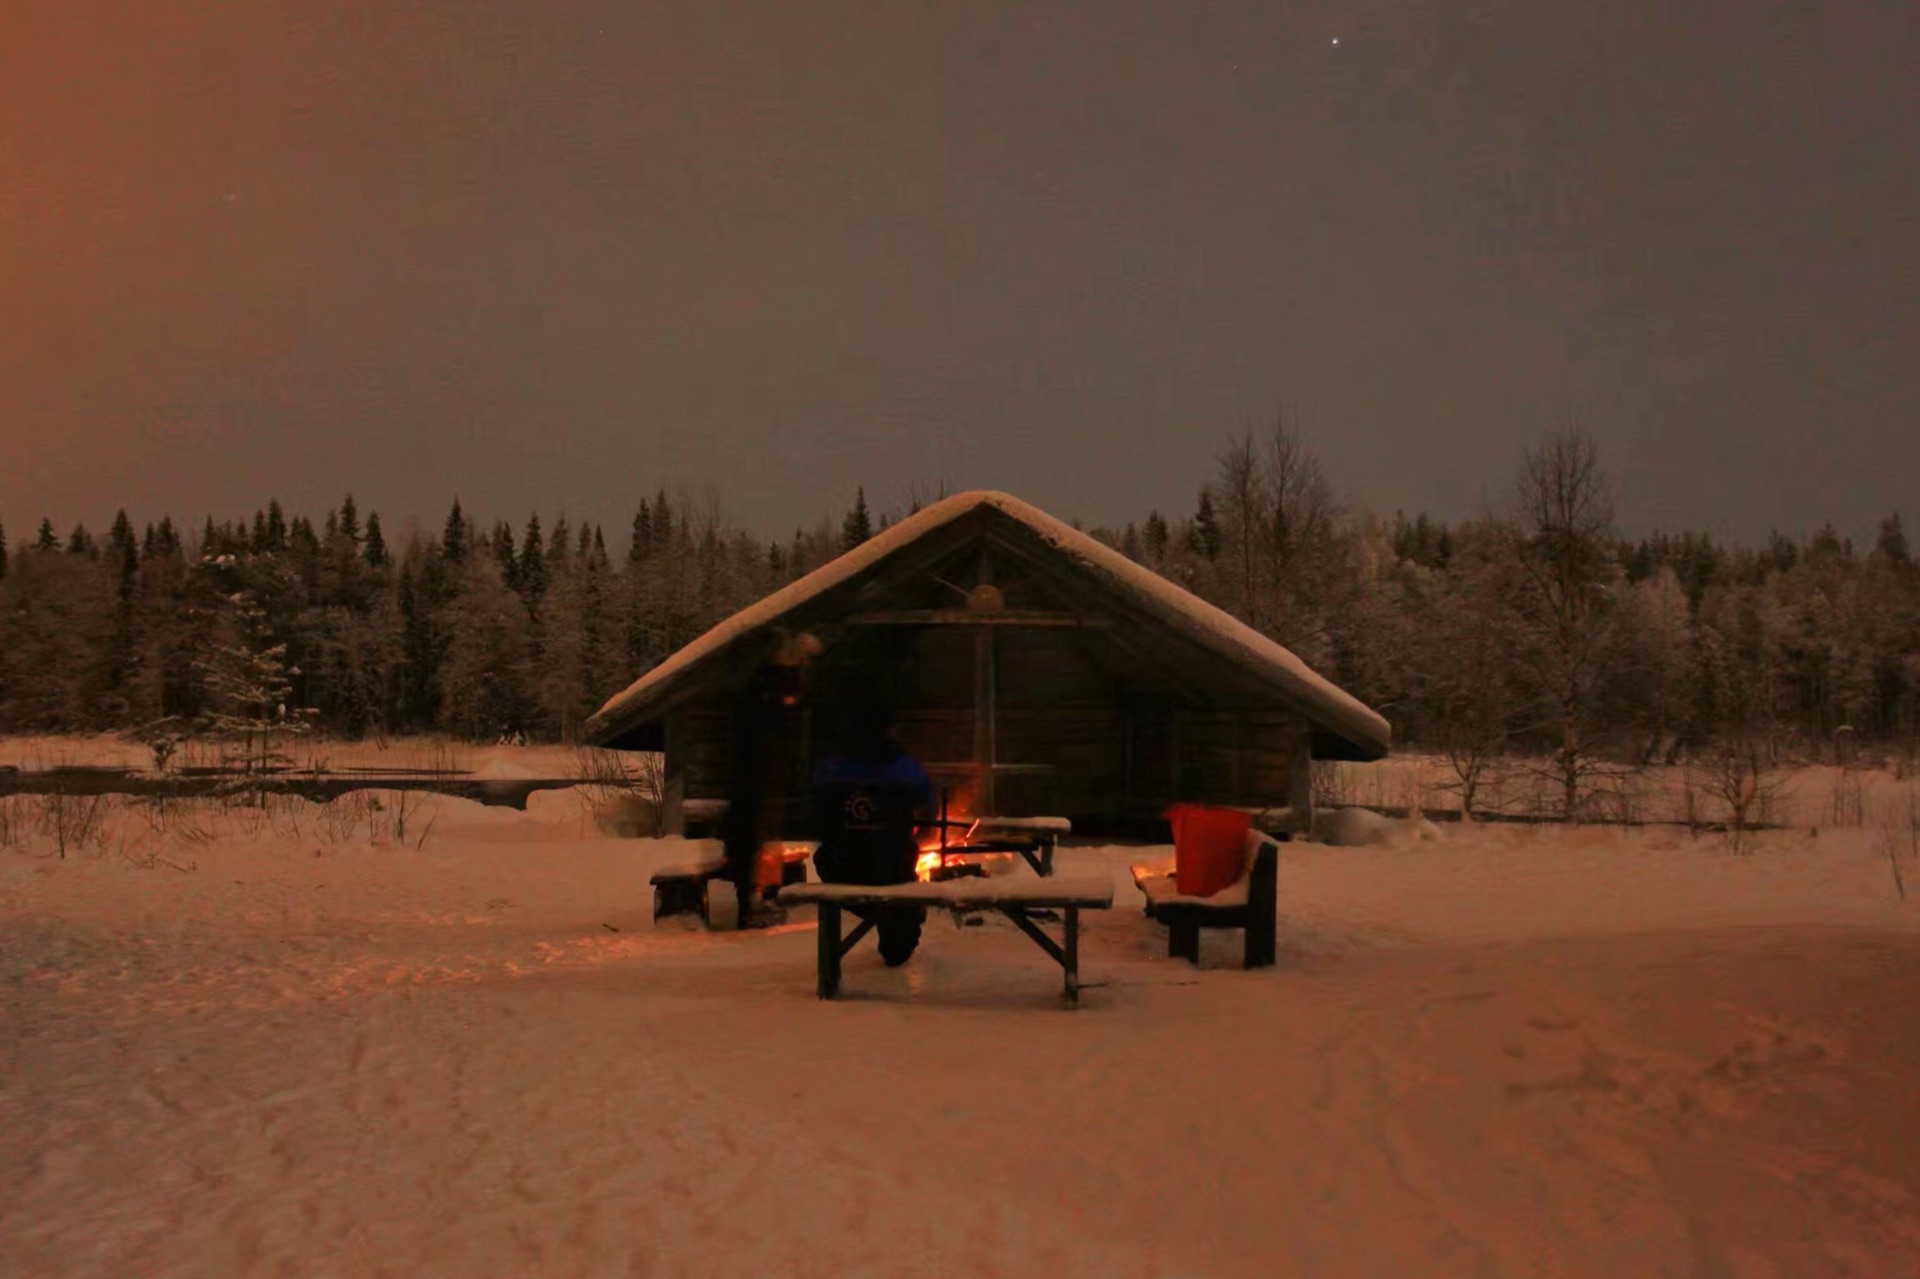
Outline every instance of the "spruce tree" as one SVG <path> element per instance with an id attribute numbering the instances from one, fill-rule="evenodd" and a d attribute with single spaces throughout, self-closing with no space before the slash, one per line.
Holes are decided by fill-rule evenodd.
<path id="1" fill-rule="evenodd" d="M 4 523 L 0 521 L 0 580 L 4 580 L 7 574 L 9 559 L 9 550 L 5 534 Z"/>
<path id="2" fill-rule="evenodd" d="M 361 532 L 356 504 L 350 492 L 344 498 L 340 509 L 339 534 L 349 545 L 353 552 L 357 554 L 360 546 Z"/>
<path id="3" fill-rule="evenodd" d="M 519 562 L 515 551 L 514 536 L 509 525 L 503 521 L 498 521 L 495 526 L 492 538 L 494 555 L 499 566 L 501 578 L 510 590 L 518 590 Z"/>
<path id="4" fill-rule="evenodd" d="M 196 666 L 204 676 L 209 705 L 200 722 L 203 729 L 218 737 L 238 740 L 242 745 L 242 764 L 248 772 L 263 772 L 274 760 L 273 745 L 278 735 L 303 733 L 308 727 L 307 717 L 289 709 L 291 678 L 299 670 L 287 661 L 287 644 L 275 641 L 269 632 L 267 616 L 254 591 L 245 587 L 228 595 L 227 634 Z"/>
<path id="5" fill-rule="evenodd" d="M 376 511 L 369 514 L 366 527 L 363 548 L 364 559 L 367 565 L 376 569 L 386 567 L 390 561 L 390 556 L 385 543 L 379 515 Z"/>
<path id="6" fill-rule="evenodd" d="M 49 517 L 43 517 L 33 548 L 38 551 L 51 552 L 59 549 L 59 543 Z"/>
<path id="7" fill-rule="evenodd" d="M 97 547 L 91 535 L 86 529 L 83 523 L 77 523 L 68 539 L 66 548 L 69 554 L 97 557 Z"/>
<path id="8" fill-rule="evenodd" d="M 116 573 L 120 595 L 123 600 L 130 596 L 138 563 L 138 550 L 130 521 L 124 509 L 120 509 L 111 528 L 107 543 L 109 563 Z"/>
<path id="9" fill-rule="evenodd" d="M 1223 536 L 1213 506 L 1211 491 L 1203 489 L 1200 494 L 1198 507 L 1189 538 L 1190 549 L 1210 561 L 1217 561 L 1222 548 Z"/>
<path id="10" fill-rule="evenodd" d="M 416 542 L 403 555 L 397 594 L 402 623 L 401 635 L 403 699 L 408 723 L 423 727 L 435 723 L 439 715 L 442 668 L 450 639 L 448 615 L 458 602 L 461 585 L 448 570 L 448 564 L 430 547 L 421 548 Z M 459 577 L 484 568 L 484 556 L 475 555 L 475 562 L 462 570 Z"/>
<path id="11" fill-rule="evenodd" d="M 276 499 L 270 499 L 267 511 L 265 549 L 270 552 L 277 553 L 285 552 L 288 547 L 288 527 L 283 509 Z"/>
<path id="12" fill-rule="evenodd" d="M 864 497 L 864 487 L 858 487 L 856 494 L 856 503 L 843 522 L 841 542 L 843 551 L 850 550 L 868 540 L 872 535 L 871 519 Z"/>
<path id="13" fill-rule="evenodd" d="M 551 577 L 545 556 L 545 547 L 538 517 L 536 513 L 530 516 L 523 536 L 519 560 L 519 588 L 530 604 L 537 603 L 545 591 Z"/>
<path id="14" fill-rule="evenodd" d="M 643 499 L 633 519 L 631 537 L 627 560 L 630 565 L 638 563 L 647 557 L 653 549 L 652 514 L 647 501 Z"/>
<path id="15" fill-rule="evenodd" d="M 657 552 L 666 552 L 672 548 L 674 541 L 674 516 L 666 493 L 664 489 L 656 492 L 653 510 L 652 527 L 652 547 Z"/>
<path id="16" fill-rule="evenodd" d="M 322 558 L 322 546 L 309 519 L 301 515 L 291 522 L 288 554 L 299 577 L 309 592 L 314 590 L 319 578 Z"/>
<path id="17" fill-rule="evenodd" d="M 1143 540 L 1146 551 L 1156 563 L 1164 560 L 1169 542 L 1169 532 L 1167 520 L 1155 509 L 1149 513 L 1143 528 Z"/>
<path id="18" fill-rule="evenodd" d="M 441 543 L 441 553 L 444 559 L 452 563 L 459 563 L 464 559 L 468 548 L 468 525 L 457 496 L 446 520 Z"/>

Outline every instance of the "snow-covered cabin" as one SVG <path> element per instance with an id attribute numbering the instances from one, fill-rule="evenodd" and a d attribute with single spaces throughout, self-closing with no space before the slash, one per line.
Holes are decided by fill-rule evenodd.
<path id="1" fill-rule="evenodd" d="M 725 798 L 734 694 L 787 637 L 807 633 L 823 642 L 791 726 L 796 746 L 788 814 L 797 831 L 805 829 L 809 769 L 820 746 L 814 724 L 848 683 L 887 679 L 895 691 L 898 737 L 954 795 L 955 811 L 978 815 L 1063 815 L 1085 828 L 1156 816 L 1175 800 L 1275 808 L 1305 794 L 1308 758 L 1372 760 L 1389 750 L 1391 729 L 1381 716 L 1313 671 L 1289 650 L 1102 543 L 1005 493 L 978 490 L 942 499 L 712 628 L 608 701 L 585 725 L 595 745 L 665 752 L 667 823 L 676 830 L 685 800 Z"/>

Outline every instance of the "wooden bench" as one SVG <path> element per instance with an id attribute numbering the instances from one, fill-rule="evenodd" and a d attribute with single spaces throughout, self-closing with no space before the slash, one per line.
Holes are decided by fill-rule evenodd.
<path id="1" fill-rule="evenodd" d="M 1145 898 L 1145 914 L 1168 927 L 1169 955 L 1198 963 L 1199 931 L 1203 928 L 1240 928 L 1245 930 L 1244 966 L 1249 969 L 1270 966 L 1276 962 L 1278 840 L 1257 830 L 1248 831 L 1246 869 L 1240 879 L 1208 897 L 1179 895 L 1170 867 L 1163 863 L 1135 863 L 1132 868 L 1135 883 Z"/>
<path id="2" fill-rule="evenodd" d="M 707 886 L 711 881 L 723 877 L 726 867 L 723 853 L 716 852 L 700 860 L 661 867 L 651 876 L 650 883 L 654 891 L 654 919 L 690 911 L 705 915 Z M 805 883 L 808 849 L 788 847 L 783 854 L 782 885 Z"/>
<path id="3" fill-rule="evenodd" d="M 1109 909 L 1114 891 L 1110 881 L 1093 879 L 1075 881 L 967 878 L 952 881 L 881 886 L 811 883 L 782 887 L 777 898 L 782 905 L 815 904 L 818 908 L 818 996 L 831 1000 L 839 990 L 842 959 L 876 924 L 871 913 L 883 908 L 905 906 L 942 907 L 958 912 L 992 910 L 1005 916 L 1063 968 L 1065 1002 L 1076 1006 L 1079 993 L 1078 957 L 1079 911 L 1086 909 Z M 1043 912 L 1059 911 L 1064 922 L 1063 938 L 1058 941 L 1041 929 L 1035 919 Z M 860 916 L 861 923 L 842 937 L 842 911 Z"/>

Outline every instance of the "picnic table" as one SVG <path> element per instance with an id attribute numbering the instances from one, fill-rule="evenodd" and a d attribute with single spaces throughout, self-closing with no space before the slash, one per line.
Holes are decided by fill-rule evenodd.
<path id="1" fill-rule="evenodd" d="M 842 958 L 876 925 L 873 914 L 891 906 L 943 907 L 958 912 L 993 910 L 1005 916 L 1064 970 L 1064 998 L 1069 1006 L 1077 1005 L 1080 986 L 1078 970 L 1079 912 L 1086 909 L 1109 909 L 1114 891 L 1110 879 L 1034 880 L 970 878 L 930 883 L 917 882 L 885 886 L 815 883 L 788 885 L 778 892 L 781 905 L 815 904 L 818 908 L 818 997 L 831 1000 L 839 991 Z M 1050 916 L 1057 911 L 1063 921 L 1063 937 L 1057 941 L 1035 922 Z M 861 922 L 842 936 L 842 912 L 855 914 Z"/>
<path id="2" fill-rule="evenodd" d="M 1055 848 L 1059 837 L 1072 832 L 1071 822 L 1067 818 L 1052 816 L 1027 817 L 984 817 L 968 822 L 952 822 L 942 819 L 943 825 L 964 825 L 969 832 L 960 842 L 944 845 L 939 851 L 945 856 L 959 856 L 1006 852 L 1019 854 L 1038 875 L 1044 878 L 1052 876 Z"/>

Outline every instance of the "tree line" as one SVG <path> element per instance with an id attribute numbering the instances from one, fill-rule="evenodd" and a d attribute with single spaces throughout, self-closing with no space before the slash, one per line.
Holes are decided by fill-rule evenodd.
<path id="1" fill-rule="evenodd" d="M 606 698 L 727 614 L 818 565 L 873 531 L 863 495 L 840 529 L 799 530 L 785 543 L 767 544 L 724 519 L 715 502 L 678 501 L 663 491 L 641 502 L 619 546 L 596 523 L 477 524 L 456 499 L 437 536 L 414 534 L 395 546 L 375 512 L 362 516 L 350 495 L 317 523 L 271 502 L 247 520 L 205 523 L 191 534 L 166 517 L 136 532 L 123 510 L 102 537 L 79 525 L 62 538 L 44 518 L 35 537 L 9 548 L 0 525 L 0 732 L 151 729 L 156 736 L 202 730 L 224 734 L 316 726 L 346 736 L 440 730 L 471 738 L 570 739 Z"/>
<path id="2" fill-rule="evenodd" d="M 1620 537 L 1598 449 L 1582 434 L 1551 436 L 1523 454 L 1502 508 L 1459 522 L 1348 510 L 1297 433 L 1280 424 L 1228 440 L 1190 515 L 1161 515 L 1092 534 L 1281 642 L 1391 719 L 1401 741 L 1442 751 L 1454 764 L 1467 803 L 1490 762 L 1517 753 L 1544 760 L 1570 812 L 1606 769 L 1714 750 L 1816 753 L 1840 736 L 1905 744 L 1920 740 L 1920 579 L 1897 514 L 1863 550 L 1825 526 L 1803 540 L 1775 534 L 1762 546 L 1726 546 L 1699 532 Z M 729 613 L 815 568 L 921 504 L 912 494 L 895 511 L 871 512 L 862 491 L 844 517 L 769 543 L 724 516 L 717 502 L 650 496 L 614 540 L 596 523 L 477 524 L 455 501 L 437 535 L 412 533 L 398 545 L 348 497 L 316 523 L 270 502 L 247 520 L 205 523 L 192 534 L 163 519 L 136 532 L 123 512 L 103 536 L 42 521 L 35 536 L 10 548 L 0 528 L 0 731 L 60 731 L 304 721 L 344 735 L 442 730 L 473 738 L 569 739 L 606 698 Z"/>
<path id="3" fill-rule="evenodd" d="M 1775 533 L 1760 547 L 1723 545 L 1698 532 L 1627 538 L 1617 532 L 1611 486 L 1592 438 L 1576 431 L 1546 438 L 1524 452 L 1500 508 L 1455 522 L 1347 512 L 1298 435 L 1281 422 L 1262 436 L 1247 431 L 1224 446 L 1192 517 L 1174 524 L 1157 514 L 1105 536 L 1120 549 L 1276 639 L 1390 718 L 1399 741 L 1444 753 L 1467 807 L 1495 763 L 1523 756 L 1552 783 L 1559 809 L 1571 816 L 1612 772 L 1706 758 L 1732 793 L 1749 792 L 1769 766 L 1790 758 L 1834 758 L 1874 743 L 1912 759 L 1920 750 L 1920 577 L 1897 513 L 1884 518 L 1872 547 L 1858 548 L 1826 524 L 1801 541 Z"/>

